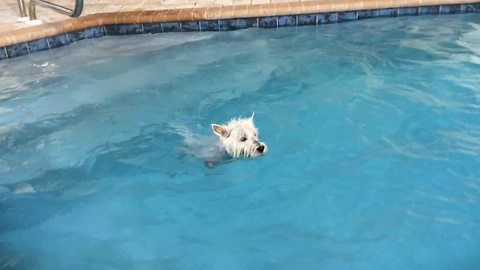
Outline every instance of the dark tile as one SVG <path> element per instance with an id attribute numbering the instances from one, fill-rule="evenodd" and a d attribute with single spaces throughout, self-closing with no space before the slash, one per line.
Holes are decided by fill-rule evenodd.
<path id="1" fill-rule="evenodd" d="M 251 27 L 253 27 L 253 25 L 249 25 L 248 20 L 249 19 L 241 18 L 236 20 L 238 20 L 238 25 L 239 29 L 245 29 Z"/>
<path id="2" fill-rule="evenodd" d="M 418 8 L 414 7 L 408 7 L 406 8 L 399 8 L 398 11 L 398 15 L 401 16 L 414 16 L 418 15 Z"/>
<path id="3" fill-rule="evenodd" d="M 66 34 L 62 34 L 55 36 L 46 38 L 49 45 L 50 49 L 59 47 L 64 46 L 69 44 L 70 42 Z"/>
<path id="4" fill-rule="evenodd" d="M 459 4 L 455 5 L 444 5 L 440 6 L 439 11 L 440 14 L 456 14 L 461 13 L 461 5 Z"/>
<path id="5" fill-rule="evenodd" d="M 0 47 L 0 60 L 7 59 L 8 57 L 7 52 L 5 47 Z"/>
<path id="6" fill-rule="evenodd" d="M 180 23 L 181 22 L 168 22 L 164 23 L 161 23 L 161 25 L 163 32 L 180 32 L 182 29 Z"/>
<path id="7" fill-rule="evenodd" d="M 480 3 L 475 3 L 477 4 L 462 4 L 461 7 L 461 12 L 463 13 L 467 13 L 480 12 Z"/>
<path id="8" fill-rule="evenodd" d="M 85 29 L 85 38 L 89 39 L 93 38 L 97 38 L 100 37 L 105 36 L 105 32 L 103 27 L 101 26 L 97 27 L 96 27 Z"/>
<path id="9" fill-rule="evenodd" d="M 438 15 L 439 13 L 439 6 L 429 6 L 425 7 L 419 7 L 418 15 Z"/>
<path id="10" fill-rule="evenodd" d="M 309 25 L 316 25 L 317 23 L 317 15 L 315 14 L 308 14 L 304 15 L 298 15 L 298 26 Z"/>
<path id="11" fill-rule="evenodd" d="M 140 24 L 124 24 L 120 25 L 109 25 L 105 26 L 105 31 L 106 35 L 123 35 L 138 34 L 143 33 L 143 26 Z"/>
<path id="12" fill-rule="evenodd" d="M 67 37 L 68 37 L 70 43 L 80 40 L 86 39 L 85 38 L 86 36 L 85 31 L 76 31 L 78 32 L 73 32 L 67 33 Z"/>
<path id="13" fill-rule="evenodd" d="M 398 9 L 394 8 L 390 8 L 392 9 L 382 9 L 378 10 L 378 17 L 397 17 L 398 15 Z"/>
<path id="14" fill-rule="evenodd" d="M 473 9 L 471 10 L 474 10 L 474 12 L 480 12 L 480 3 L 477 3 L 468 5 L 469 6 Z"/>
<path id="15" fill-rule="evenodd" d="M 246 18 L 248 19 L 244 19 L 246 20 L 247 28 L 254 27 L 259 27 L 259 18 Z"/>
<path id="16" fill-rule="evenodd" d="M 120 34 L 142 34 L 143 32 L 143 25 L 141 24 L 127 24 L 129 25 L 124 25 L 124 27 L 121 27 L 120 30 Z"/>
<path id="17" fill-rule="evenodd" d="M 295 26 L 296 26 L 297 22 L 297 16 L 293 15 L 289 16 L 278 16 L 278 27 Z"/>
<path id="18" fill-rule="evenodd" d="M 148 23 L 143 25 L 144 31 L 144 33 L 159 33 L 163 32 L 161 25 L 161 23 Z"/>
<path id="19" fill-rule="evenodd" d="M 377 18 L 378 16 L 378 10 L 365 10 L 361 11 L 358 11 L 358 18 L 359 20 L 364 19 Z"/>
<path id="20" fill-rule="evenodd" d="M 338 15 L 338 22 L 342 22 L 349 21 L 357 20 L 358 18 L 357 12 L 353 11 L 351 12 L 339 12 Z"/>
<path id="21" fill-rule="evenodd" d="M 125 25 L 124 30 L 127 32 L 124 34 L 143 34 L 144 31 L 143 26 L 142 24 L 127 24 L 129 25 Z M 120 33 L 123 34 L 123 33 L 124 32 Z"/>
<path id="22" fill-rule="evenodd" d="M 182 31 L 186 32 L 199 31 L 200 31 L 200 26 L 198 21 L 184 21 L 186 22 L 181 22 L 181 27 Z"/>
<path id="23" fill-rule="evenodd" d="M 26 55 L 29 53 L 28 50 L 27 43 L 19 43 L 21 44 L 17 44 L 9 46 L 6 47 L 7 53 L 9 58 L 12 58 L 24 55 Z"/>
<path id="24" fill-rule="evenodd" d="M 40 39 L 28 42 L 28 48 L 30 53 L 38 51 L 48 50 L 49 48 L 48 44 L 47 39 L 43 38 L 44 39 Z"/>
<path id="25" fill-rule="evenodd" d="M 279 19 L 275 16 L 270 16 L 266 17 L 260 17 L 259 20 L 259 27 L 264 28 L 276 28 L 277 26 L 277 19 Z"/>
<path id="26" fill-rule="evenodd" d="M 104 25 L 104 30 L 106 35 L 117 35 L 120 27 L 119 25 L 106 25 L 105 27 Z"/>
<path id="27" fill-rule="evenodd" d="M 219 27 L 220 31 L 228 31 L 247 28 L 246 24 L 246 20 L 242 20 L 240 23 L 240 19 L 227 19 L 225 20 L 219 20 Z"/>
<path id="28" fill-rule="evenodd" d="M 318 22 L 318 24 L 322 24 L 337 23 L 338 21 L 338 13 L 334 12 L 335 13 L 321 13 L 317 14 Z"/>
<path id="29" fill-rule="evenodd" d="M 209 20 L 207 21 L 200 21 L 200 26 L 201 26 L 200 30 L 203 31 L 219 31 L 219 29 L 218 20 Z"/>

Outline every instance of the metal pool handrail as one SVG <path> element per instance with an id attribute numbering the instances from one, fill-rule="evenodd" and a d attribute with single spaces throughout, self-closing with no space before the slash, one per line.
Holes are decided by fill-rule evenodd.
<path id="1" fill-rule="evenodd" d="M 20 14 L 20 17 L 25 17 L 27 16 L 26 9 L 25 5 L 24 0 L 17 0 L 17 2 Z"/>
<path id="2" fill-rule="evenodd" d="M 48 8 L 59 13 L 72 17 L 76 17 L 80 16 L 83 10 L 83 0 L 75 0 L 75 6 L 73 10 L 66 7 L 62 6 L 49 2 L 45 0 L 30 0 L 29 5 L 29 16 L 31 20 L 35 20 L 37 19 L 36 14 L 36 5 Z"/>

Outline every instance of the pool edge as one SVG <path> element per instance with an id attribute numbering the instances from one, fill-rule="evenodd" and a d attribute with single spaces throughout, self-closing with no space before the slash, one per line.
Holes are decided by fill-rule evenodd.
<path id="1" fill-rule="evenodd" d="M 249 6 L 233 6 L 213 8 L 183 9 L 156 11 L 137 11 L 93 14 L 73 19 L 5 32 L 0 37 L 0 60 L 26 55 L 39 51 L 48 50 L 68 45 L 79 40 L 95 38 L 110 35 L 123 35 L 170 32 L 211 31 L 229 31 L 254 27 L 269 28 L 337 23 L 366 19 L 390 17 L 459 14 L 480 12 L 480 2 L 476 0 L 467 3 L 447 4 L 453 1 L 421 1 L 422 5 L 412 6 L 405 6 L 406 1 L 389 1 L 383 5 L 376 1 L 356 2 L 349 0 L 350 4 L 335 4 L 315 2 L 300 2 L 296 5 L 292 3 L 272 4 Z M 435 2 L 435 5 L 424 5 L 428 2 Z"/>

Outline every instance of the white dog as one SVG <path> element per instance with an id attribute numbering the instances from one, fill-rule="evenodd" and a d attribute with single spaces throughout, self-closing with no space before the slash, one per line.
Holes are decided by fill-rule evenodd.
<path id="1" fill-rule="evenodd" d="M 220 138 L 212 141 L 212 137 L 207 137 L 195 134 L 185 128 L 179 127 L 175 127 L 176 132 L 182 136 L 184 140 L 183 153 L 188 155 L 192 155 L 205 161 L 208 167 L 212 167 L 219 163 L 232 158 L 253 158 L 261 156 L 267 152 L 267 148 L 266 144 L 258 140 L 258 129 L 255 127 L 253 118 L 254 114 L 251 117 L 242 119 L 233 119 L 225 125 L 212 124 L 211 126 L 214 133 Z"/>
<path id="2" fill-rule="evenodd" d="M 252 158 L 260 156 L 267 152 L 267 146 L 258 140 L 258 130 L 255 126 L 253 121 L 254 113 L 250 118 L 242 119 L 233 119 L 225 125 L 212 124 L 212 131 L 218 136 L 226 151 L 231 157 L 236 158 L 244 157 L 247 158 Z"/>

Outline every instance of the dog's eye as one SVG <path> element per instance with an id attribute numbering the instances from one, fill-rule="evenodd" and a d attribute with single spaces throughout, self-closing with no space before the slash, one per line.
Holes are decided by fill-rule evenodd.
<path id="1" fill-rule="evenodd" d="M 247 138 L 245 137 L 243 137 L 239 139 L 241 140 L 239 141 L 243 142 L 247 140 Z"/>

